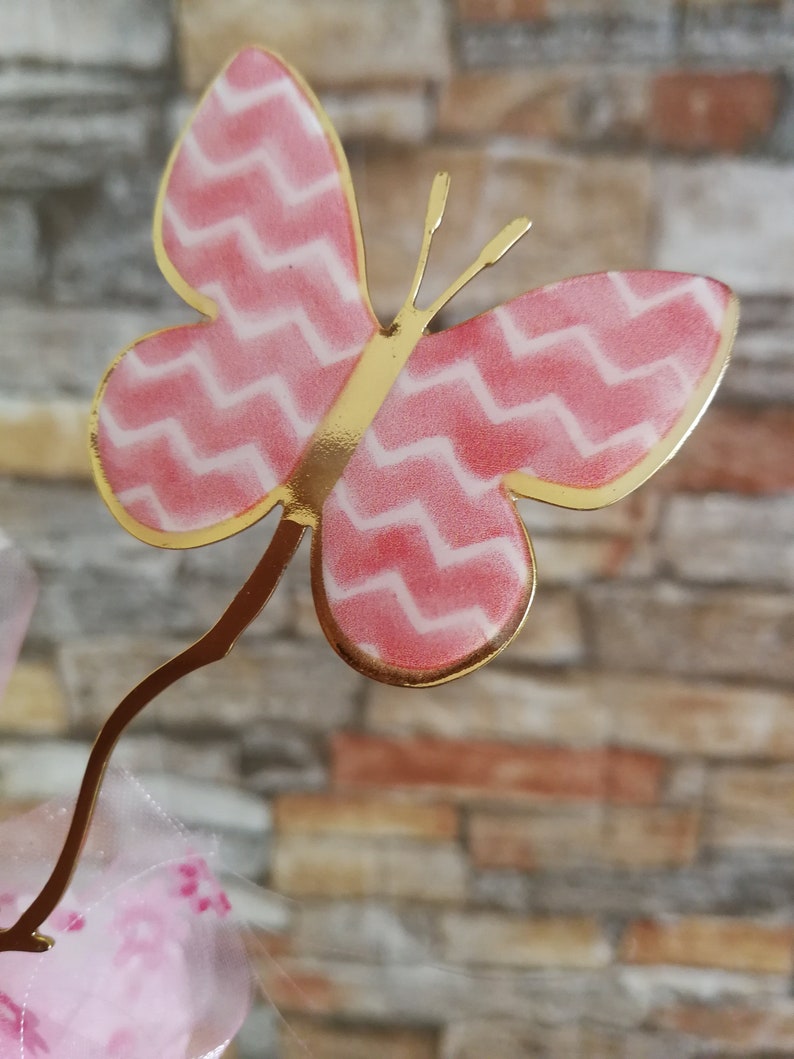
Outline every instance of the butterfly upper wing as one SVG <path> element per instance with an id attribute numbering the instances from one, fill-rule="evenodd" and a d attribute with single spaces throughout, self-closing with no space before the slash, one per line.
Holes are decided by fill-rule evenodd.
<path id="1" fill-rule="evenodd" d="M 319 104 L 299 75 L 273 54 L 250 47 L 237 55 L 210 88 L 173 152 L 164 176 L 155 217 L 155 250 L 163 273 L 177 292 L 211 320 L 146 336 L 118 357 L 100 385 L 92 418 L 92 450 L 95 473 L 103 496 L 121 524 L 143 540 L 166 547 L 188 547 L 229 536 L 263 516 L 277 500 L 276 489 L 289 477 L 317 426 L 345 384 L 365 343 L 378 326 L 367 295 L 362 240 L 348 167 L 340 143 Z"/>
<path id="2" fill-rule="evenodd" d="M 588 510 L 615 502 L 643 482 L 674 454 L 707 406 L 725 370 L 737 326 L 738 302 L 728 287 L 712 279 L 670 272 L 647 271 L 628 273 L 613 272 L 573 278 L 527 294 L 462 325 L 459 335 L 441 338 L 438 351 L 449 361 L 458 342 L 467 349 L 469 365 L 480 370 L 482 383 L 471 386 L 471 397 L 498 426 L 500 467 L 514 493 L 563 506 Z"/>
<path id="3" fill-rule="evenodd" d="M 729 289 L 714 281 L 672 273 L 642 272 L 581 276 L 524 295 L 494 311 L 420 341 L 325 506 L 313 557 L 313 584 L 321 619 L 331 642 L 356 667 L 385 681 L 421 685 L 448 679 L 481 664 L 504 646 L 520 627 L 535 585 L 532 553 L 508 491 L 581 509 L 602 506 L 624 496 L 669 458 L 702 413 L 724 369 L 736 323 L 735 300 Z"/>

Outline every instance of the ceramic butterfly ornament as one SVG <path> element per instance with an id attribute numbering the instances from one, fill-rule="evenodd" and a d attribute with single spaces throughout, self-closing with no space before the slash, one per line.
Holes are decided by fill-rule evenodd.
<path id="1" fill-rule="evenodd" d="M 208 320 L 146 336 L 117 358 L 99 390 L 93 429 L 94 466 L 101 493 L 122 525 L 146 542 L 175 549 L 210 543 L 246 528 L 281 503 L 284 519 L 313 528 L 312 581 L 319 618 L 332 645 L 357 669 L 380 680 L 407 685 L 430 685 L 471 670 L 498 652 L 520 628 L 532 599 L 536 573 L 531 545 L 512 500 L 517 495 L 582 509 L 611 503 L 635 488 L 671 456 L 703 412 L 724 370 L 736 325 L 736 302 L 728 288 L 713 280 L 659 271 L 582 276 L 529 293 L 450 330 L 428 335 L 427 326 L 457 290 L 497 259 L 530 227 L 522 217 L 506 227 L 447 291 L 425 310 L 415 305 L 433 234 L 441 221 L 450 180 L 439 173 L 432 187 L 419 263 L 405 304 L 387 329 L 376 320 L 367 291 L 363 246 L 350 175 L 340 143 L 321 107 L 297 73 L 271 53 L 252 47 L 236 55 L 205 96 L 170 159 L 154 219 L 157 258 L 169 283 Z"/>
<path id="2" fill-rule="evenodd" d="M 44 888 L 13 925 L 0 931 L 0 950 L 44 951 L 53 941 L 38 930 L 68 890 L 112 749 L 127 725 L 160 692 L 189 672 L 223 657 L 266 604 L 307 529 L 312 529 L 312 585 L 320 621 L 331 644 L 346 661 L 368 676 L 407 687 L 437 684 L 477 668 L 507 645 L 525 620 L 536 584 L 532 547 L 513 500 L 519 496 L 582 510 L 610 504 L 636 488 L 673 455 L 703 413 L 726 366 L 737 323 L 737 300 L 724 284 L 697 276 L 649 271 L 585 275 L 530 292 L 449 330 L 428 334 L 429 324 L 459 289 L 501 257 L 531 226 L 525 217 L 508 224 L 446 290 L 425 309 L 416 305 L 434 234 L 442 220 L 450 178 L 438 173 L 432 184 L 417 267 L 404 305 L 387 328 L 379 324 L 369 300 L 361 233 L 348 165 L 335 131 L 308 86 L 282 59 L 258 47 L 237 54 L 206 93 L 169 159 L 154 214 L 155 257 L 172 288 L 205 319 L 142 337 L 119 355 L 101 383 L 91 417 L 91 455 L 99 491 L 122 526 L 147 543 L 172 549 L 211 544 L 249 527 L 280 505 L 283 513 L 266 552 L 227 610 L 205 635 L 132 688 L 108 719 L 91 752 L 63 849 Z"/>

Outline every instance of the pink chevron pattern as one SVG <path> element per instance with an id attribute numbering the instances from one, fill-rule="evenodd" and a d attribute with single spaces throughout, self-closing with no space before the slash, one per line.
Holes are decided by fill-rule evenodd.
<path id="1" fill-rule="evenodd" d="M 347 641 L 378 665 L 413 683 L 425 673 L 460 671 L 471 658 L 508 639 L 520 623 L 532 593 L 532 559 L 515 510 L 502 485 L 505 476 L 518 470 L 533 479 L 589 490 L 617 480 L 637 466 L 677 425 L 719 351 L 731 291 L 715 281 L 672 273 L 642 272 L 602 274 L 575 278 L 530 293 L 459 326 L 421 339 L 324 507 L 315 567 L 315 593 L 330 614 L 332 639 Z"/>
<path id="2" fill-rule="evenodd" d="M 215 321 L 176 328 L 141 340 L 116 363 L 107 379 L 98 414 L 97 449 L 102 471 L 116 499 L 143 531 L 181 533 L 211 527 L 247 512 L 289 477 L 322 418 L 341 391 L 365 344 L 378 325 L 364 295 L 356 227 L 344 189 L 341 160 L 321 122 L 315 105 L 279 59 L 255 47 L 241 52 L 214 84 L 182 140 L 171 169 L 162 210 L 162 246 L 178 275 L 218 307 Z"/>

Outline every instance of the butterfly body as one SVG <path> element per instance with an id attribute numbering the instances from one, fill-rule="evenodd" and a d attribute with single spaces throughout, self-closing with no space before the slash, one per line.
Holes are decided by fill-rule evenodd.
<path id="1" fill-rule="evenodd" d="M 312 584 L 321 622 L 333 646 L 356 668 L 381 680 L 414 685 L 432 684 L 475 668 L 503 648 L 522 625 L 535 588 L 532 547 L 512 500 L 516 494 L 580 509 L 609 504 L 640 484 L 674 453 L 702 413 L 725 367 L 736 323 L 736 299 L 718 282 L 669 272 L 606 273 L 567 280 L 528 294 L 449 330 L 428 335 L 427 326 L 449 298 L 525 233 L 530 223 L 522 217 L 508 225 L 427 309 L 416 304 L 433 234 L 441 221 L 450 181 L 441 173 L 433 183 L 417 270 L 404 305 L 389 327 L 382 327 L 371 308 L 352 183 L 342 148 L 319 104 L 295 71 L 267 51 L 250 47 L 236 57 L 209 90 L 171 156 L 155 212 L 155 250 L 166 279 L 206 320 L 144 337 L 117 358 L 99 389 L 92 426 L 94 468 L 101 493 L 120 522 L 144 541 L 166 547 L 194 547 L 249 527 L 279 503 L 290 520 L 312 528 Z"/>

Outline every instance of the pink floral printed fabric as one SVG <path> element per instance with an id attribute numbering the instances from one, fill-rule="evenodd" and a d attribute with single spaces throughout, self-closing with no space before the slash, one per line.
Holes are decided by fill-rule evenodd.
<path id="1" fill-rule="evenodd" d="M 211 1059 L 222 1055 L 246 1016 L 250 997 L 250 973 L 241 937 L 232 924 L 230 903 L 197 843 L 164 814 L 131 777 L 115 774 L 106 781 L 87 848 L 69 893 L 42 930 L 55 938 L 54 949 L 41 955 L 0 953 L 0 1056 L 27 1059 Z M 35 895 L 56 855 L 70 813 L 67 805 L 55 803 L 0 826 L 0 925 L 10 925 Z"/>

